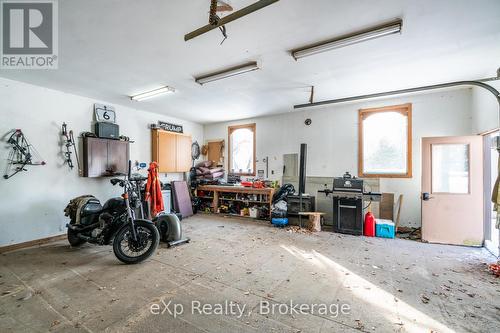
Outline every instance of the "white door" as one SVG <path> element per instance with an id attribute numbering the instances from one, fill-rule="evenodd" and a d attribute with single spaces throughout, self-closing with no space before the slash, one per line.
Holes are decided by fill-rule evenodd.
<path id="1" fill-rule="evenodd" d="M 439 137 L 422 139 L 422 239 L 427 242 L 472 246 L 482 246 L 484 234 L 483 205 L 483 142 L 481 136 L 462 136 L 460 137 Z"/>

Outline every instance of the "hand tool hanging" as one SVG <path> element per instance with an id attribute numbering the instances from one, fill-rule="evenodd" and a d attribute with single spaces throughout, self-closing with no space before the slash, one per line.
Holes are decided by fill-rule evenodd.
<path id="1" fill-rule="evenodd" d="M 7 160 L 8 161 L 3 178 L 8 179 L 22 171 L 27 171 L 26 166 L 31 165 L 45 165 L 46 163 L 41 157 L 34 147 L 30 144 L 21 130 L 16 128 L 6 141 L 10 149 Z M 11 133 L 9 132 L 6 136 Z"/>
<path id="2" fill-rule="evenodd" d="M 71 147 L 72 147 L 74 152 L 79 172 L 80 172 L 80 167 L 78 155 L 78 152 L 74 138 L 73 131 L 71 130 L 67 131 L 67 124 L 63 122 L 61 132 L 61 137 L 62 135 L 64 142 L 62 143 L 66 146 L 66 151 L 64 153 L 65 159 L 65 163 L 67 163 L 71 170 L 74 166 L 71 155 L 72 154 Z"/>

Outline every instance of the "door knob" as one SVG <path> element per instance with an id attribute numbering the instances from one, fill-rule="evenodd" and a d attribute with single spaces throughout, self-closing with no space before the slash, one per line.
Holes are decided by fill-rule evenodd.
<path id="1" fill-rule="evenodd" d="M 432 198 L 428 192 L 423 192 L 422 195 L 422 200 L 427 201 L 434 198 L 433 196 Z"/>

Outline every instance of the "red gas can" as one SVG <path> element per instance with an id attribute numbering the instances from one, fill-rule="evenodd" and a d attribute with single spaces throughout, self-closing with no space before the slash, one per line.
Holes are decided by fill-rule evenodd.
<path id="1" fill-rule="evenodd" d="M 374 215 L 370 212 L 367 212 L 365 216 L 364 225 L 364 235 L 370 237 L 374 237 L 375 235 L 375 219 Z"/>

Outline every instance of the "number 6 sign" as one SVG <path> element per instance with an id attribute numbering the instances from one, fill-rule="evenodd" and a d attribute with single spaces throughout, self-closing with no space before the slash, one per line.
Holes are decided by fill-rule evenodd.
<path id="1" fill-rule="evenodd" d="M 97 123 L 98 122 L 104 122 L 115 123 L 116 121 L 116 116 L 115 112 L 114 107 L 95 103 L 94 106 L 94 111 Z"/>

